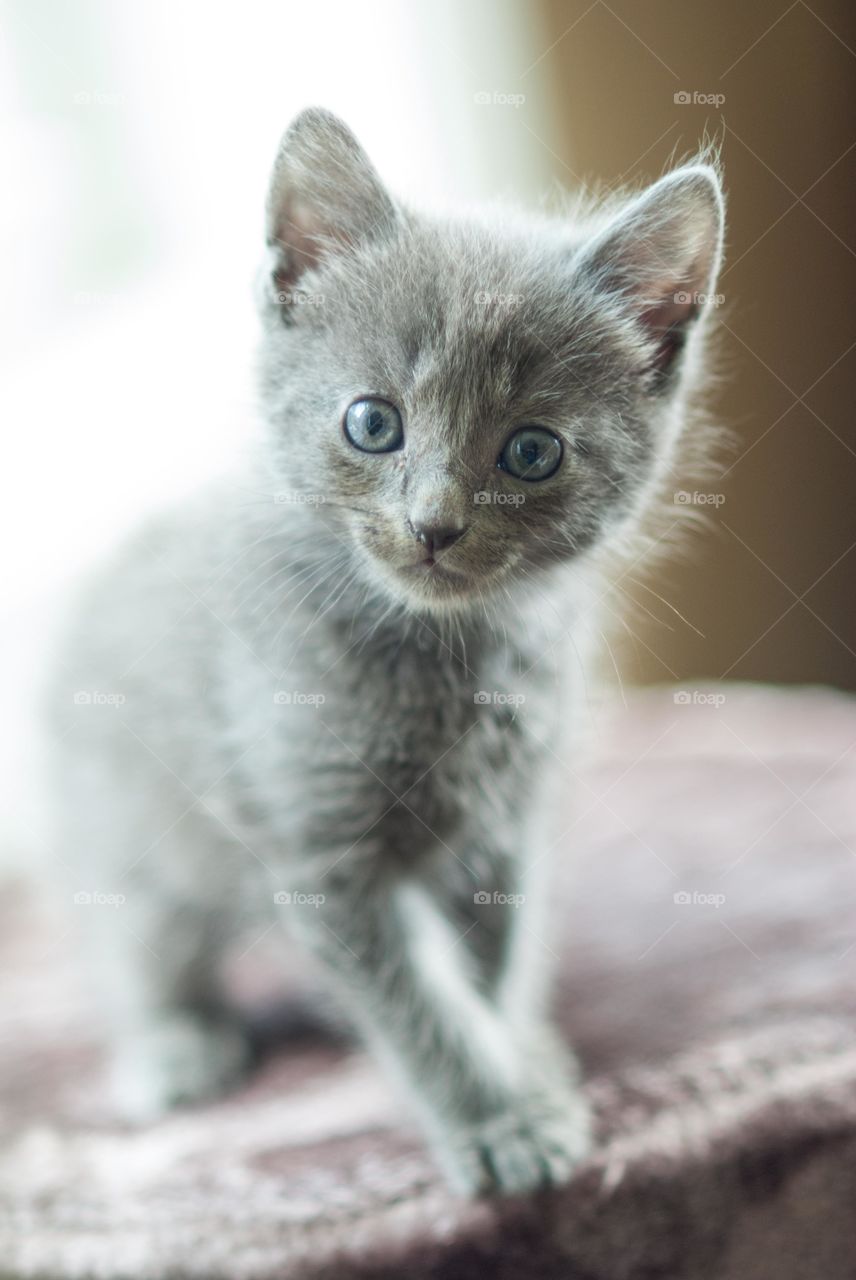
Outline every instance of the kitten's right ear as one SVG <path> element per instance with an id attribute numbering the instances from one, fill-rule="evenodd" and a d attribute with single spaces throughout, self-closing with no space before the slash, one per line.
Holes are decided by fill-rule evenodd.
<path id="1" fill-rule="evenodd" d="M 717 173 L 709 164 L 689 164 L 667 175 L 626 205 L 581 252 L 575 268 L 581 278 L 635 322 L 645 342 L 646 359 L 660 387 L 666 386 L 692 328 L 710 304 L 722 255 L 724 211 L 722 194 Z"/>
<path id="2" fill-rule="evenodd" d="M 345 124 L 332 113 L 320 108 L 309 108 L 300 113 L 284 133 L 274 167 L 267 203 L 268 280 L 276 301 L 287 306 L 303 274 L 340 248 L 390 233 L 396 225 L 396 208 L 366 154 Z"/>

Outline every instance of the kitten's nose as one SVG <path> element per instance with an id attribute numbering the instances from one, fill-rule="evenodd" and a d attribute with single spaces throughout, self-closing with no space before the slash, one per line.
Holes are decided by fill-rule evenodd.
<path id="1" fill-rule="evenodd" d="M 462 527 L 443 526 L 431 523 L 417 524 L 411 523 L 410 527 L 416 538 L 426 549 L 430 557 L 446 550 L 459 540 L 466 530 Z"/>

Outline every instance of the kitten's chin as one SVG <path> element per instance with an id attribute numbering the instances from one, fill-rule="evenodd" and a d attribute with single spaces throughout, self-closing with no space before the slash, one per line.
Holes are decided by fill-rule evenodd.
<path id="1" fill-rule="evenodd" d="M 491 584 L 482 578 L 476 579 L 473 575 L 435 563 L 429 566 L 421 564 L 382 569 L 379 576 L 387 593 L 392 593 L 400 601 L 416 611 L 444 613 L 466 610 L 479 604 Z"/>

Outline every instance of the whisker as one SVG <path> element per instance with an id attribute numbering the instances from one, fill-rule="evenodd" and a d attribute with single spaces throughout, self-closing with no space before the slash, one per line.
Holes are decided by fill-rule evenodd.
<path id="1" fill-rule="evenodd" d="M 665 605 L 683 622 L 701 638 L 706 639 L 704 633 L 696 627 L 672 604 L 647 584 L 641 580 L 628 576 L 628 580 L 636 585 L 641 587 L 651 593 Z"/>

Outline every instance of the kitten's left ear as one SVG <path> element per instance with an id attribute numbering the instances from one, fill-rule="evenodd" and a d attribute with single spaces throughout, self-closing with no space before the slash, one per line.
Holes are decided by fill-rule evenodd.
<path id="1" fill-rule="evenodd" d="M 716 170 L 705 164 L 685 166 L 664 177 L 623 209 L 582 251 L 575 266 L 600 295 L 608 297 L 638 322 L 646 342 L 649 366 L 658 374 L 661 385 L 669 379 L 691 328 L 710 301 L 721 261 L 724 224 L 724 203 Z"/>
<path id="2" fill-rule="evenodd" d="M 286 302 L 294 293 L 302 275 L 338 249 L 388 233 L 397 224 L 396 208 L 363 149 L 346 125 L 332 113 L 320 108 L 309 108 L 298 115 L 284 134 L 274 167 L 267 203 L 267 237 L 270 278 L 274 289 Z"/>

